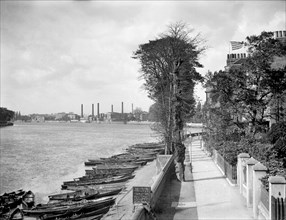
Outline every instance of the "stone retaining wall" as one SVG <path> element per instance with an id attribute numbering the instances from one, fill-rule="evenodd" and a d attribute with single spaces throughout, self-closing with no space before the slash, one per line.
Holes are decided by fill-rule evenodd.
<path id="1" fill-rule="evenodd" d="M 174 155 L 158 155 L 156 162 L 157 175 L 155 180 L 151 187 L 151 191 L 152 191 L 150 207 L 145 205 L 141 205 L 137 206 L 133 216 L 132 215 L 132 220 L 145 220 L 154 219 L 150 216 L 152 215 L 152 211 L 156 206 L 156 204 L 164 188 L 166 183 L 174 173 L 175 172 L 174 159 Z"/>

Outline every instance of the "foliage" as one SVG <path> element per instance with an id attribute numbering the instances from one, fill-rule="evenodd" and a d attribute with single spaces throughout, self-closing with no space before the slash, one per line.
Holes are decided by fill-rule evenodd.
<path id="1" fill-rule="evenodd" d="M 285 136 L 286 134 L 286 122 L 284 121 L 282 122 L 280 122 L 273 124 L 267 135 L 269 140 L 272 144 L 275 144 L 280 138 L 281 137 Z"/>
<path id="2" fill-rule="evenodd" d="M 286 67 L 274 68 L 273 65 L 275 58 L 285 56 L 286 54 L 286 48 L 284 44 L 277 39 L 272 38 L 273 34 L 270 32 L 263 32 L 257 36 L 251 36 L 246 38 L 246 45 L 249 49 L 249 56 L 243 60 L 242 64 L 238 66 L 233 64 L 228 71 L 221 71 L 213 73 L 208 73 L 206 79 L 205 86 L 212 89 L 210 97 L 212 105 L 208 108 L 216 108 L 212 113 L 214 118 L 218 117 L 222 120 L 219 126 L 223 124 L 226 127 L 235 125 L 239 128 L 243 128 L 244 124 L 240 123 L 244 120 L 247 124 L 251 125 L 249 131 L 254 134 L 259 131 L 264 129 L 266 117 L 271 117 L 280 120 L 281 118 L 282 97 L 286 89 Z M 269 105 L 279 98 L 280 101 L 276 110 L 272 107 L 272 112 L 268 110 Z"/>
<path id="3" fill-rule="evenodd" d="M 237 142 L 233 141 L 216 141 L 212 138 L 204 137 L 206 141 L 205 147 L 211 152 L 212 148 L 217 149 L 218 153 L 222 155 L 227 162 L 234 166 L 237 164 L 237 156 L 241 153 L 248 153 L 252 157 L 266 166 L 268 170 L 267 175 L 261 179 L 264 186 L 268 189 L 268 176 L 280 175 L 286 177 L 286 170 L 285 161 L 286 157 L 281 158 L 278 152 L 275 148 L 275 146 L 269 143 L 265 143 L 264 140 L 255 140 L 252 136 L 248 136 L 242 137 L 240 141 Z"/>
<path id="4" fill-rule="evenodd" d="M 141 78 L 145 80 L 144 87 L 147 92 L 149 97 L 156 103 L 153 113 L 155 120 L 159 122 L 161 126 L 155 126 L 164 138 L 167 145 L 167 154 L 172 150 L 172 143 L 177 142 L 181 142 L 175 134 L 181 132 L 183 128 L 183 124 L 194 114 L 195 102 L 193 96 L 195 83 L 203 79 L 195 68 L 203 66 L 197 61 L 204 48 L 199 48 L 198 36 L 191 37 L 191 33 L 185 24 L 177 23 L 169 26 L 166 33 L 160 35 L 160 37 L 147 43 L 139 45 L 139 49 L 134 54 L 134 58 L 139 60 L 141 65 Z"/>
<path id="5" fill-rule="evenodd" d="M 14 112 L 6 108 L 4 108 L 0 107 L 0 122 L 7 122 L 12 120 L 14 116 Z"/>
<path id="6" fill-rule="evenodd" d="M 276 150 L 278 154 L 278 158 L 286 158 L 286 123 L 284 120 L 283 122 L 279 122 L 275 124 L 273 124 L 270 130 L 267 135 L 268 138 L 270 142 L 274 145 L 274 149 Z M 284 165 L 286 168 L 286 163 Z"/>
<path id="7" fill-rule="evenodd" d="M 31 117 L 26 115 L 21 115 L 20 110 L 19 112 L 15 112 L 14 119 L 15 120 L 19 120 L 27 122 L 27 121 L 31 121 Z"/>
<path id="8" fill-rule="evenodd" d="M 148 119 L 149 121 L 158 122 L 160 117 L 158 116 L 159 112 L 159 107 L 157 103 L 155 103 L 151 105 L 149 109 Z"/>
<path id="9" fill-rule="evenodd" d="M 274 64 L 278 58 L 284 59 L 286 55 L 286 45 L 277 39 L 274 40 L 272 32 L 262 32 L 259 36 L 247 36 L 245 44 L 248 48 L 249 56 L 241 60 L 241 65 L 234 65 L 224 71 L 220 71 L 212 73 L 209 71 L 205 78 L 205 86 L 207 90 L 208 98 L 206 103 L 203 108 L 204 122 L 206 126 L 206 134 L 204 138 L 209 148 L 214 147 L 227 161 L 233 165 L 237 164 L 237 155 L 242 152 L 248 153 L 257 160 L 264 164 L 268 169 L 268 175 L 274 175 L 278 174 L 286 177 L 286 129 L 285 116 L 286 66 Z M 266 119 L 272 118 L 279 122 L 273 126 L 266 136 Z"/>
<path id="10" fill-rule="evenodd" d="M 192 117 L 191 122 L 196 123 L 202 123 L 203 121 L 203 112 L 201 102 L 198 102 L 196 107 L 194 116 Z"/>
<path id="11" fill-rule="evenodd" d="M 134 109 L 133 114 L 134 117 L 133 120 L 140 121 L 141 121 L 141 117 L 144 112 L 141 108 L 138 107 Z"/>

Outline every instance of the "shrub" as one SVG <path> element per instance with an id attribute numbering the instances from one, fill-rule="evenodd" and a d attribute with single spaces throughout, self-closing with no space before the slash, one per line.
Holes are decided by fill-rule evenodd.
<path id="1" fill-rule="evenodd" d="M 224 138 L 224 140 L 211 135 L 205 136 L 204 140 L 209 151 L 214 148 L 224 157 L 226 161 L 235 166 L 237 163 L 237 158 L 238 154 L 243 153 L 247 153 L 254 158 L 266 166 L 268 170 L 267 175 L 263 178 L 261 180 L 264 186 L 268 189 L 268 176 L 280 175 L 286 177 L 286 122 L 280 122 L 273 125 L 269 132 L 266 135 L 262 133 L 258 135 L 254 136 L 250 135 L 246 135 L 242 132 L 235 131 L 233 135 L 228 134 L 224 136 L 230 138 Z"/>
<path id="2" fill-rule="evenodd" d="M 286 156 L 286 123 L 285 121 L 283 122 L 279 122 L 273 125 L 267 135 L 270 142 L 275 146 L 272 148 L 276 150 L 278 154 L 277 153 L 278 158 L 285 158 Z M 284 164 L 284 168 L 286 166 L 285 162 Z"/>
<path id="3" fill-rule="evenodd" d="M 273 124 L 267 135 L 269 140 L 272 144 L 275 144 L 280 138 L 281 137 L 285 137 L 286 133 L 286 121 L 282 121 L 284 122 L 280 122 Z"/>
<path id="4" fill-rule="evenodd" d="M 237 162 L 237 147 L 238 143 L 233 141 L 225 141 L 227 142 L 223 142 L 220 146 L 219 145 L 216 149 L 219 153 L 220 154 L 224 157 L 226 161 L 232 165 L 235 165 Z"/>

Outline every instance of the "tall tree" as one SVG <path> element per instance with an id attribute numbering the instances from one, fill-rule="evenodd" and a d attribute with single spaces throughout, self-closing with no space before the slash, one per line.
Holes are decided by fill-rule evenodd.
<path id="1" fill-rule="evenodd" d="M 184 124 L 194 113 L 195 101 L 193 96 L 195 83 L 203 79 L 201 75 L 196 71 L 195 67 L 203 67 L 198 61 L 199 55 L 203 52 L 205 48 L 199 48 L 199 36 L 191 37 L 191 32 L 184 23 L 176 23 L 169 26 L 167 32 L 163 34 L 157 39 L 149 42 L 145 44 L 139 45 L 139 49 L 134 54 L 134 58 L 140 60 L 142 76 L 145 81 L 144 86 L 148 93 L 148 96 L 159 106 L 160 112 L 158 112 L 160 126 L 155 126 L 162 132 L 166 145 L 165 154 L 176 153 L 176 161 L 181 165 L 184 159 L 184 146 L 182 140 L 182 132 Z"/>

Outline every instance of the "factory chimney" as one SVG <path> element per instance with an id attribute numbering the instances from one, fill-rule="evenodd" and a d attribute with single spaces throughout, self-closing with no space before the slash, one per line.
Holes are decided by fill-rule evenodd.
<path id="1" fill-rule="evenodd" d="M 83 104 L 81 104 L 81 118 L 83 118 Z"/>
<path id="2" fill-rule="evenodd" d="M 132 115 L 133 113 L 133 102 L 132 104 Z"/>
<path id="3" fill-rule="evenodd" d="M 92 118 L 94 118 L 94 104 L 92 104 Z"/>
<path id="4" fill-rule="evenodd" d="M 97 118 L 99 119 L 100 116 L 99 103 L 97 103 Z"/>

